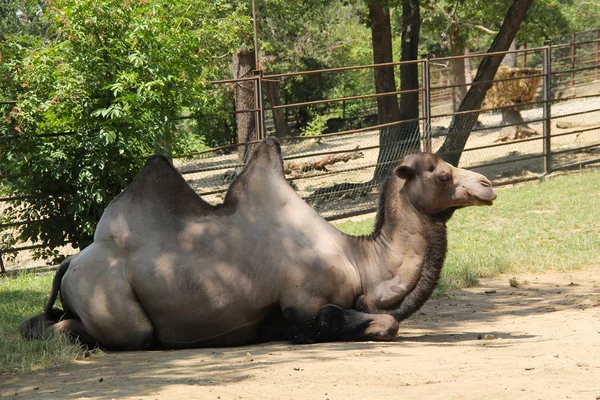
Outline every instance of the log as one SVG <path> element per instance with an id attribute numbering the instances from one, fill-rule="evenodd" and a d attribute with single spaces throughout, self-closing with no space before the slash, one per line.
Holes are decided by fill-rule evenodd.
<path id="1" fill-rule="evenodd" d="M 299 173 L 303 173 L 315 170 L 327 171 L 327 166 L 342 162 L 347 162 L 356 159 L 364 158 L 364 153 L 357 151 L 347 154 L 334 154 L 328 155 L 320 159 L 316 160 L 303 162 L 293 161 L 286 164 L 284 168 L 285 174 Z"/>

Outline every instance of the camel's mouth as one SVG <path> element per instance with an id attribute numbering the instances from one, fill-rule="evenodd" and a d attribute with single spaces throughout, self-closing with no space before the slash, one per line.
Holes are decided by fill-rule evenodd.
<path id="1" fill-rule="evenodd" d="M 491 193 L 485 193 L 485 195 L 478 195 L 470 191 L 468 191 L 468 193 L 469 199 L 472 205 L 479 206 L 492 206 L 493 202 L 496 198 L 497 197 L 495 191 L 494 192 L 492 188 Z"/>

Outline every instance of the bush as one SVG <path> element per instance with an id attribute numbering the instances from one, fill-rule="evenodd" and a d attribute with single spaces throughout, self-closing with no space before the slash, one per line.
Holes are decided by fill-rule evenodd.
<path id="1" fill-rule="evenodd" d="M 35 241 L 52 247 L 67 241 L 82 248 L 91 242 L 96 223 L 107 205 L 139 171 L 146 157 L 155 153 L 171 154 L 201 149 L 205 142 L 197 136 L 190 146 L 189 139 L 198 133 L 182 122 L 183 113 L 210 115 L 222 104 L 214 98 L 214 89 L 208 82 L 229 73 L 214 60 L 227 60 L 252 27 L 245 9 L 236 9 L 229 3 L 206 1 L 195 2 L 193 6 L 178 0 L 156 0 L 140 3 L 127 0 L 57 0 L 50 3 L 45 17 L 51 27 L 48 42 L 31 49 L 25 57 L 12 59 L 8 64 L 11 86 L 18 89 L 19 99 L 4 128 L 19 139 L 5 142 L 1 169 L 6 173 L 26 175 L 5 185 L 11 196 L 30 196 L 10 205 L 2 217 L 4 223 L 35 219 L 39 223 L 21 226 L 12 241 Z M 60 132 L 70 132 L 65 135 L 53 135 Z M 37 256 L 50 255 L 42 251 Z"/>

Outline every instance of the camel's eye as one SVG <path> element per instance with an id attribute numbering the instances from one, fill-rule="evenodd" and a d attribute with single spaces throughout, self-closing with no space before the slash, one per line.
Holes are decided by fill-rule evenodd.
<path id="1" fill-rule="evenodd" d="M 435 170 L 435 166 L 432 164 L 431 164 L 428 169 L 429 172 L 433 172 Z"/>

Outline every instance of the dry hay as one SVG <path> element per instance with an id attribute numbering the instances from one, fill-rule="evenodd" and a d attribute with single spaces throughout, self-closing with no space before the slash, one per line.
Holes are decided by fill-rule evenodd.
<path id="1" fill-rule="evenodd" d="M 504 66 L 500 66 L 495 76 L 495 80 L 509 79 L 523 77 L 523 79 L 519 79 L 497 82 L 488 90 L 484 103 L 485 107 L 501 107 L 530 102 L 534 99 L 539 84 L 542 76 L 529 77 L 532 75 L 537 75 L 541 73 L 541 70 L 532 68 L 511 68 Z"/>

